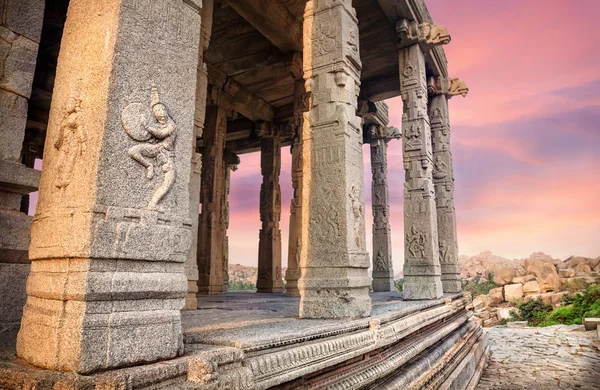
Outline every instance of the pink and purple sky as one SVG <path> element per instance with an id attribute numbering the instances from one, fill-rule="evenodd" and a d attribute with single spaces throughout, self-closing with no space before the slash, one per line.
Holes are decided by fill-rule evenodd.
<path id="1" fill-rule="evenodd" d="M 600 6 L 599 0 L 514 0 L 494 1 L 472 0 L 426 0 L 435 22 L 448 27 L 453 41 L 445 48 L 449 63 L 449 74 L 465 80 L 471 91 L 466 98 L 454 97 L 450 102 L 456 183 L 456 201 L 460 254 L 473 255 L 486 250 L 511 258 L 524 258 L 535 251 L 542 251 L 562 259 L 574 254 L 591 257 L 600 256 L 600 30 L 597 23 Z M 260 166 L 259 154 L 242 155 L 239 170 L 231 175 L 230 262 L 256 266 L 258 253 Z M 401 141 L 391 141 L 389 148 L 389 174 L 394 270 L 401 271 L 403 259 L 403 174 Z M 283 159 L 281 177 L 283 213 L 281 219 L 283 262 L 287 265 L 287 245 L 289 206 L 292 193 L 289 148 L 282 150 Z M 372 218 L 370 211 L 370 165 L 365 165 L 366 223 L 369 252 Z M 389 99 L 391 124 L 400 128 L 402 108 L 401 99 Z M 368 150 L 365 146 L 365 162 L 369 161 Z"/>

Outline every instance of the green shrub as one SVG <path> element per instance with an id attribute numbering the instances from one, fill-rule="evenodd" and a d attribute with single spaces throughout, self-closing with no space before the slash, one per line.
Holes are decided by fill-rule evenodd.
<path id="1" fill-rule="evenodd" d="M 256 290 L 256 285 L 250 282 L 240 281 L 230 281 L 228 290 L 231 291 L 251 291 Z"/>
<path id="2" fill-rule="evenodd" d="M 400 292 L 404 291 L 403 290 L 404 279 L 398 279 L 400 280 L 395 280 L 394 282 L 396 289 Z"/>
<path id="3" fill-rule="evenodd" d="M 553 310 L 552 306 L 544 303 L 542 299 L 538 297 L 536 300 L 531 300 L 524 302 L 518 303 L 517 307 L 519 312 L 518 315 L 518 320 L 527 321 L 529 326 L 537 326 L 545 320 L 547 315 Z"/>
<path id="4" fill-rule="evenodd" d="M 470 280 L 463 281 L 463 291 L 468 292 L 474 297 L 481 295 L 487 295 L 491 289 L 498 287 L 496 283 L 493 281 L 494 277 L 493 273 L 489 272 L 484 279 L 478 276 Z"/>
<path id="5" fill-rule="evenodd" d="M 572 295 L 568 294 L 564 296 L 562 302 L 563 306 L 555 309 L 546 316 L 539 324 L 539 326 L 547 326 L 559 324 L 572 325 L 577 324 L 581 324 L 584 317 L 600 317 L 600 284 L 593 284 L 587 286 L 583 292 Z"/>

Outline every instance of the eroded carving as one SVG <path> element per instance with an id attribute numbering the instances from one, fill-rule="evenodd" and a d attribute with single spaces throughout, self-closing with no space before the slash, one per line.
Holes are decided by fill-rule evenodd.
<path id="1" fill-rule="evenodd" d="M 58 160 L 58 170 L 56 179 L 54 184 L 58 188 L 66 188 L 70 183 L 72 179 L 75 166 L 77 161 L 85 152 L 87 148 L 87 135 L 85 130 L 83 118 L 82 101 L 76 97 L 70 97 L 65 106 L 64 116 L 60 124 L 58 137 L 54 144 L 54 148 L 58 151 L 59 155 Z"/>
<path id="2" fill-rule="evenodd" d="M 176 180 L 175 157 L 175 145 L 177 125 L 170 115 L 165 104 L 160 102 L 157 88 L 152 85 L 150 93 L 150 111 L 143 103 L 132 103 L 125 107 L 122 113 L 122 126 L 131 139 L 142 143 L 133 146 L 128 150 L 128 154 L 132 159 L 145 168 L 147 180 L 152 180 L 155 176 L 155 167 L 160 168 L 163 174 L 163 181 L 153 194 L 147 208 L 151 210 L 155 209 L 157 205 L 172 188 Z"/>
<path id="3" fill-rule="evenodd" d="M 427 234 L 422 232 L 417 229 L 415 225 L 412 225 L 411 230 L 407 235 L 407 246 L 410 253 L 414 258 L 425 258 L 425 246 L 427 239 Z"/>
<path id="4" fill-rule="evenodd" d="M 404 19 L 397 22 L 396 29 L 397 33 L 402 45 L 418 43 L 424 46 L 429 47 L 448 44 L 451 40 L 451 37 L 447 28 L 446 27 L 429 23 L 422 23 L 420 24 L 415 21 L 409 22 Z"/>

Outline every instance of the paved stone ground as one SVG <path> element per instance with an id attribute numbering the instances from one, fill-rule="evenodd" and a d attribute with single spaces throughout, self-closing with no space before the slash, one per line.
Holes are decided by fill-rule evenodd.
<path id="1" fill-rule="evenodd" d="M 525 389 L 530 390 L 545 389 L 600 389 L 600 343 L 595 332 L 570 331 L 573 327 L 556 326 L 545 328 L 524 328 L 520 329 L 498 328 L 485 329 L 489 334 L 492 352 L 488 365 L 483 373 L 478 389 L 483 390 L 508 390 Z"/>

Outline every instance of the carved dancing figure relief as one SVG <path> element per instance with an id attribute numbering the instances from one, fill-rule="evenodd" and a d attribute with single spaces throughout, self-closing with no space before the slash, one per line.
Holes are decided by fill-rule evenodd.
<path id="1" fill-rule="evenodd" d="M 58 137 L 54 144 L 54 148 L 58 151 L 59 155 L 58 160 L 58 170 L 57 177 L 54 184 L 58 188 L 66 188 L 71 182 L 75 165 L 79 157 L 83 155 L 87 148 L 87 137 L 83 122 L 83 114 L 81 104 L 81 100 L 70 96 L 67 102 L 65 108 L 64 116 L 60 124 Z"/>
<path id="2" fill-rule="evenodd" d="M 417 258 L 425 258 L 425 246 L 427 238 L 426 234 L 418 230 L 413 224 L 411 230 L 407 236 L 407 242 L 409 251 L 412 257 Z"/>
<path id="3" fill-rule="evenodd" d="M 175 160 L 175 145 L 177 125 L 170 115 L 164 103 L 160 102 L 157 88 L 152 86 L 150 94 L 151 112 L 141 103 L 131 103 L 122 111 L 122 124 L 125 131 L 132 139 L 141 143 L 133 146 L 128 150 L 128 154 L 132 159 L 145 168 L 147 180 L 153 180 L 155 173 L 155 166 L 162 168 L 163 182 L 155 191 L 147 207 L 151 210 L 155 209 L 157 205 L 172 188 L 176 179 Z"/>

